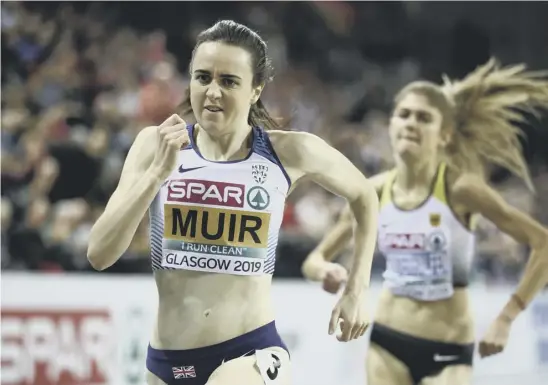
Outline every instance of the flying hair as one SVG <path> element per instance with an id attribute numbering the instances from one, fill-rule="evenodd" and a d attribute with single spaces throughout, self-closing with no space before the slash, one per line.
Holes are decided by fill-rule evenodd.
<path id="1" fill-rule="evenodd" d="M 444 154 L 449 165 L 463 171 L 478 173 L 484 176 L 485 172 L 484 167 L 491 164 L 503 167 L 522 179 L 530 190 L 535 191 L 528 167 L 523 155 L 520 139 L 524 134 L 518 125 L 527 120 L 526 113 L 538 117 L 543 110 L 548 110 L 548 71 L 528 71 L 523 63 L 502 68 L 497 60 L 492 58 L 485 64 L 479 67 L 461 80 L 451 81 L 447 76 L 443 75 L 443 85 L 434 90 L 433 83 L 423 82 L 412 83 L 402 90 L 396 100 L 402 97 L 403 93 L 414 92 L 423 94 L 434 106 L 439 108 L 444 118 L 444 128 L 451 128 L 451 139 Z M 440 90 L 445 96 L 446 101 L 440 101 Z"/>

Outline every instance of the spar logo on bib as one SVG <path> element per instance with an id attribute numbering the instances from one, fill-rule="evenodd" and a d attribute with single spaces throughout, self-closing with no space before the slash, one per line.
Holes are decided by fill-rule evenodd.
<path id="1" fill-rule="evenodd" d="M 245 196 L 245 185 L 241 184 L 192 179 L 177 179 L 175 180 L 170 180 L 167 185 L 167 201 L 172 202 L 191 203 L 203 205 L 213 205 L 229 207 L 243 208 Z"/>
<path id="2" fill-rule="evenodd" d="M 426 246 L 426 235 L 423 233 L 413 233 L 409 234 L 399 233 L 387 233 L 380 237 L 380 245 L 383 249 L 388 250 L 397 250 L 416 251 L 425 250 Z"/>

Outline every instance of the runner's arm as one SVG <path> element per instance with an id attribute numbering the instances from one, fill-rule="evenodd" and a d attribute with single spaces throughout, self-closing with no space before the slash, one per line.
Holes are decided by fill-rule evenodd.
<path id="1" fill-rule="evenodd" d="M 92 267 L 98 270 L 103 270 L 114 264 L 129 247 L 138 226 L 163 182 L 157 175 L 159 174 L 150 168 L 154 155 L 157 140 L 156 127 L 147 127 L 138 134 L 131 148 L 125 161 L 118 186 L 110 198 L 103 213 L 92 227 L 88 246 L 87 257 Z"/>
<path id="2" fill-rule="evenodd" d="M 335 225 L 331 228 L 313 251 L 308 256 L 304 262 L 302 268 L 303 275 L 309 279 L 316 280 L 321 280 L 324 263 L 333 261 L 337 256 L 349 243 L 352 237 L 353 227 L 353 216 L 349 205 L 347 204 L 340 215 Z M 374 176 L 369 179 L 373 185 L 379 197 L 380 197 L 387 173 L 383 172 Z"/>
<path id="3" fill-rule="evenodd" d="M 346 199 L 350 210 L 354 218 L 352 222 L 354 229 L 354 256 L 348 282 L 345 289 L 346 292 L 360 294 L 364 288 L 369 285 L 372 260 L 376 243 L 379 202 L 374 185 L 342 154 L 317 136 L 302 132 L 286 132 L 282 134 L 276 134 L 273 143 L 280 158 L 292 178 L 293 183 L 304 177 L 312 180 L 329 191 Z"/>
<path id="4" fill-rule="evenodd" d="M 548 230 L 528 215 L 510 205 L 492 188 L 482 179 L 474 175 L 464 174 L 458 178 L 452 188 L 451 195 L 454 202 L 463 205 L 472 213 L 478 213 L 495 224 L 500 230 L 522 243 L 530 245 L 531 251 L 525 270 L 516 290 L 507 303 L 501 313 L 512 322 L 548 283 Z"/>

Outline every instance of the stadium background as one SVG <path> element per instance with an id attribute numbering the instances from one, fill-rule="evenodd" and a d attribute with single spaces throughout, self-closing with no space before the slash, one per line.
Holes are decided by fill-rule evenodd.
<path id="1" fill-rule="evenodd" d="M 418 78 L 439 81 L 443 72 L 453 78 L 462 76 L 494 55 L 505 64 L 524 62 L 532 69 L 548 69 L 548 2 L 457 3 L 427 2 L 225 2 L 146 2 L 2 3 L 2 181 L 1 220 L 2 308 L 2 384 L 138 384 L 140 375 L 103 376 L 95 357 L 85 363 L 92 371 L 79 377 L 57 365 L 46 356 L 59 353 L 72 337 L 62 326 L 65 319 L 76 333 L 74 350 L 83 346 L 82 322 L 88 317 L 118 317 L 119 304 L 141 292 L 151 296 L 123 314 L 130 320 L 139 319 L 135 314 L 153 315 L 154 289 L 151 285 L 146 218 L 127 253 L 115 266 L 99 274 L 91 270 L 85 256 L 88 233 L 116 185 L 123 161 L 138 130 L 159 122 L 175 110 L 188 83 L 188 63 L 197 33 L 221 18 L 235 19 L 259 31 L 268 42 L 277 75 L 263 93 L 266 106 L 289 127 L 317 133 L 343 152 L 369 176 L 392 165 L 386 129 L 393 94 L 405 84 Z M 348 371 L 362 372 L 363 344 L 336 345 L 322 339 L 333 299 L 302 279 L 299 265 L 336 218 L 342 201 L 314 186 L 302 185 L 289 197 L 280 239 L 274 294 L 278 302 L 280 323 L 287 322 L 287 337 L 296 350 L 303 349 L 302 360 L 295 364 L 299 377 L 309 369 L 318 372 L 317 358 L 304 353 L 322 350 L 320 362 L 353 361 L 342 368 L 331 367 L 339 385 L 360 384 Z M 507 357 L 478 363 L 477 384 L 542 383 L 548 376 L 548 299 L 546 295 L 534 304 L 515 331 Z M 491 320 L 520 274 L 528 251 L 486 223 L 480 224 L 473 292 L 480 313 L 480 327 Z M 504 171 L 493 169 L 492 181 L 510 202 L 548 225 L 548 119 L 543 118 L 523 127 L 526 136 L 523 142 L 537 189 L 536 196 Z M 117 321 L 109 324 L 132 325 L 142 341 L 133 339 L 136 374 L 139 370 L 150 328 L 147 322 Z M 307 325 L 291 325 L 290 318 L 313 317 L 318 334 L 303 338 Z M 382 258 L 375 258 L 373 275 L 377 281 L 383 268 Z M 298 314 L 300 301 L 307 301 L 308 316 Z M 328 383 L 330 372 L 326 367 L 318 376 Z M 47 318 L 54 329 L 43 326 L 31 326 Z M 323 385 L 301 379 L 296 385 Z M 108 287 L 117 292 L 108 301 Z M 132 295 L 125 292 L 126 286 L 135 288 Z M 284 293 L 295 296 L 290 302 Z"/>

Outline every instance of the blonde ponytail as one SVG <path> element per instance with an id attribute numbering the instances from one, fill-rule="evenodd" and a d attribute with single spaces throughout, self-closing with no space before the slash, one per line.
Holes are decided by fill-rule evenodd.
<path id="1" fill-rule="evenodd" d="M 524 113 L 530 113 L 537 116 L 542 109 L 548 110 L 548 87 L 547 72 L 527 72 L 524 64 L 514 65 L 502 69 L 496 60 L 492 59 L 459 81 L 452 82 L 445 76 L 442 89 L 454 106 L 454 134 L 447 152 L 457 166 L 473 170 L 475 162 L 496 164 L 507 169 L 525 181 L 530 190 L 534 190 L 529 170 L 523 155 L 520 137 L 523 133 L 517 124 L 526 120 Z"/>

